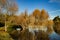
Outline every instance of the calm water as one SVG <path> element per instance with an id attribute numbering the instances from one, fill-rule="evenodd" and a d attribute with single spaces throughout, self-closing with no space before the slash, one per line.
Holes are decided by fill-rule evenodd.
<path id="1" fill-rule="evenodd" d="M 58 33 L 53 32 L 50 34 L 49 35 L 50 40 L 60 40 L 60 35 L 56 34 Z M 38 32 L 39 31 L 33 30 L 32 32 L 32 29 L 28 30 L 34 34 L 34 31 Z"/>
<path id="2" fill-rule="evenodd" d="M 60 40 L 60 35 L 58 35 L 58 34 L 54 32 L 49 35 L 50 40 Z"/>

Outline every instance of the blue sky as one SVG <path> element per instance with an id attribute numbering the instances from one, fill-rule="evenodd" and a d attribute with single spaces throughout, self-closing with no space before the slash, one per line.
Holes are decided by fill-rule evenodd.
<path id="1" fill-rule="evenodd" d="M 19 0 L 15 1 L 17 2 L 19 10 L 19 13 L 26 11 L 24 10 L 27 9 L 29 14 L 32 13 L 35 9 L 39 9 L 40 10 L 44 9 L 48 12 L 51 17 L 52 18 L 58 15 L 60 16 L 60 0 Z"/>

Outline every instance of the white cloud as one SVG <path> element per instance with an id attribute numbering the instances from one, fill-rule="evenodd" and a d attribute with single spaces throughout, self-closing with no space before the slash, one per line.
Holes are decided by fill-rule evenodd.
<path id="1" fill-rule="evenodd" d="M 60 0 L 49 0 L 50 3 L 54 2 L 59 3 L 60 3 Z"/>
<path id="2" fill-rule="evenodd" d="M 54 19 L 54 17 L 59 16 L 60 16 L 60 10 L 56 10 L 54 11 L 48 12 L 50 16 L 50 19 Z"/>
<path id="3" fill-rule="evenodd" d="M 60 10 L 57 10 L 49 12 L 50 13 L 60 12 Z"/>

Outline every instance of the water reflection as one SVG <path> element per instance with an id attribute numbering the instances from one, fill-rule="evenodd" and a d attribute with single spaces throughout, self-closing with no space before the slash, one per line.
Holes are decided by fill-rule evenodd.
<path id="1" fill-rule="evenodd" d="M 49 36 L 50 40 L 60 40 L 60 35 L 53 31 L 50 35 L 49 33 Z M 38 31 L 39 30 L 34 30 L 30 29 L 29 31 L 33 33 L 34 35 L 36 31 L 37 33 Z"/>
<path id="2" fill-rule="evenodd" d="M 50 40 L 60 40 L 60 35 L 56 34 L 58 33 L 52 32 L 53 33 L 49 34 Z"/>

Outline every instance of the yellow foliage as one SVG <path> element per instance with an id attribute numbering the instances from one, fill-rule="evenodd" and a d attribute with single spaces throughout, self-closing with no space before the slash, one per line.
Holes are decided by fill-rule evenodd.
<path id="1" fill-rule="evenodd" d="M 33 13 L 34 16 L 40 16 L 40 10 L 36 9 L 35 9 Z"/>
<path id="2" fill-rule="evenodd" d="M 44 19 L 48 19 L 49 17 L 48 13 L 43 9 L 41 12 L 40 18 L 41 17 L 44 21 Z"/>

